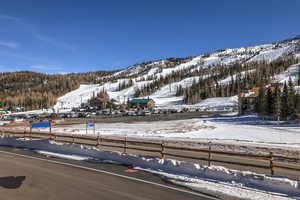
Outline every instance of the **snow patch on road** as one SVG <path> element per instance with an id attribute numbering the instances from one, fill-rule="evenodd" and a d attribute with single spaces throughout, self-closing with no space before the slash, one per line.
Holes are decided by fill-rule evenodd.
<path id="1" fill-rule="evenodd" d="M 81 161 L 85 160 L 89 160 L 91 159 L 90 157 L 82 156 L 74 155 L 70 155 L 58 153 L 51 152 L 47 151 L 37 150 L 36 152 L 43 155 L 51 157 L 56 157 L 65 159 L 74 160 Z"/>

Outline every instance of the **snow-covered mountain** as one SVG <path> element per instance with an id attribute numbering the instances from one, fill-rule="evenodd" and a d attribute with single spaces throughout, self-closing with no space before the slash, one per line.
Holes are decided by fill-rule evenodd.
<path id="1" fill-rule="evenodd" d="M 296 57 L 300 57 L 300 36 L 280 42 L 256 46 L 221 50 L 197 56 L 180 59 L 174 58 L 138 64 L 117 72 L 112 75 L 103 78 L 104 82 L 100 84 L 86 85 L 82 85 L 77 89 L 59 98 L 54 108 L 59 109 L 63 108 L 68 109 L 79 106 L 82 103 L 86 102 L 95 95 L 103 90 L 107 91 L 110 97 L 121 103 L 134 96 L 136 90 L 150 84 L 156 80 L 170 75 L 183 70 L 187 71 L 190 73 L 200 69 L 204 69 L 211 70 L 217 67 L 231 65 L 235 63 L 244 64 L 261 61 L 271 62 L 281 57 L 292 55 Z M 176 96 L 176 91 L 179 86 L 183 88 L 189 87 L 194 83 L 198 81 L 200 76 L 189 76 L 177 81 L 171 81 L 149 95 L 149 97 L 154 99 L 158 106 L 162 106 L 183 105 L 183 96 Z M 298 76 L 299 65 L 292 65 L 288 70 L 277 75 L 274 79 L 275 80 L 280 82 L 288 79 L 289 76 L 295 77 Z M 128 83 L 131 78 L 133 85 L 121 90 L 119 88 L 120 84 Z M 218 84 L 225 84 L 236 76 L 234 75 L 223 80 L 218 81 Z M 250 70 L 250 73 L 255 73 L 255 70 Z M 235 98 L 228 98 L 229 101 Z M 224 102 L 224 97 L 221 101 Z M 240 74 L 246 73 L 245 71 Z"/>

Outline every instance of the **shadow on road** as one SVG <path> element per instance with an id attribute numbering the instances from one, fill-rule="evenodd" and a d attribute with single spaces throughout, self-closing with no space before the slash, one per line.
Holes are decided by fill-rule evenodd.
<path id="1" fill-rule="evenodd" d="M 0 189 L 1 187 L 9 189 L 15 189 L 19 188 L 22 185 L 23 181 L 27 178 L 24 176 L 15 176 L 17 177 L 11 176 L 7 176 L 9 177 L 0 177 Z"/>

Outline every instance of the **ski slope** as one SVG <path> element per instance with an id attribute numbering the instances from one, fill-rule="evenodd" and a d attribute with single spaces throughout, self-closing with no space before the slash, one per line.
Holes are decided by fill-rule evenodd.
<path id="1" fill-rule="evenodd" d="M 231 49 L 226 49 L 217 51 L 207 54 L 200 55 L 183 61 L 183 63 L 173 67 L 168 67 L 168 60 L 163 60 L 157 61 L 142 65 L 141 63 L 115 73 L 111 76 L 117 77 L 121 76 L 124 77 L 119 79 L 115 82 L 107 82 L 101 85 L 82 85 L 77 89 L 66 94 L 58 99 L 54 109 L 69 109 L 80 106 L 82 102 L 85 103 L 94 96 L 103 90 L 107 91 L 111 99 L 113 99 L 120 103 L 122 103 L 129 98 L 133 97 L 136 89 L 145 86 L 155 80 L 183 69 L 188 70 L 192 72 L 197 69 L 204 68 L 212 68 L 218 65 L 226 65 L 236 63 L 243 63 L 257 61 L 265 61 L 270 62 L 282 56 L 291 55 L 300 56 L 300 38 L 277 43 Z M 157 105 L 161 107 L 167 107 L 175 105 L 180 105 L 184 106 L 182 96 L 176 96 L 176 91 L 179 86 L 183 88 L 189 87 L 194 83 L 198 82 L 200 77 L 189 77 L 177 82 L 170 83 L 164 86 L 149 96 L 150 98 L 154 99 Z M 291 77 L 293 81 L 296 81 L 299 65 L 293 65 L 286 71 L 274 77 L 274 81 L 281 82 L 287 81 Z M 119 84 L 128 81 L 132 76 L 133 86 L 120 91 L 118 91 Z M 231 77 L 228 77 L 223 80 L 219 81 L 219 84 L 228 84 L 232 79 L 236 80 L 236 74 Z M 241 72 L 243 77 L 247 72 Z M 252 69 L 249 73 L 256 73 Z M 146 78 L 150 77 L 150 76 L 154 78 L 150 80 Z M 227 103 L 222 100 L 221 102 Z"/>
<path id="2" fill-rule="evenodd" d="M 115 99 L 121 103 L 126 99 L 133 97 L 135 90 L 135 88 L 139 87 L 140 88 L 147 84 L 151 83 L 151 81 L 141 81 L 137 82 L 133 79 L 134 85 L 134 86 L 118 91 L 119 85 L 121 83 L 129 81 L 129 79 L 120 79 L 116 82 L 109 82 L 102 85 L 98 84 L 85 85 L 81 85 L 78 89 L 74 90 L 59 98 L 55 106 L 54 105 L 54 109 L 58 110 L 58 109 L 62 110 L 63 109 L 71 109 L 75 107 L 79 107 L 82 103 L 86 103 L 89 100 L 94 96 L 95 96 L 102 91 L 107 91 L 111 99 Z"/>
<path id="3" fill-rule="evenodd" d="M 285 82 L 288 83 L 290 77 L 293 82 L 294 82 L 298 80 L 300 66 L 300 62 L 299 64 L 296 64 L 291 66 L 285 71 L 279 74 L 274 77 L 274 82 L 278 82 L 283 83 Z"/>

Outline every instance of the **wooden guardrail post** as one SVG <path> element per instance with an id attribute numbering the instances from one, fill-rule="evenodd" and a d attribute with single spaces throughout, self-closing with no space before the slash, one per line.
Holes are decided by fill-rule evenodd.
<path id="1" fill-rule="evenodd" d="M 211 166 L 211 140 L 208 144 L 209 149 L 207 150 L 209 150 L 208 153 L 208 166 Z"/>
<path id="2" fill-rule="evenodd" d="M 100 146 L 100 137 L 98 132 L 97 139 L 97 148 L 101 147 Z"/>
<path id="3" fill-rule="evenodd" d="M 73 145 L 75 142 L 75 136 L 76 135 L 72 134 L 72 141 Z"/>
<path id="4" fill-rule="evenodd" d="M 32 139 L 32 128 L 30 128 L 30 133 L 29 138 L 31 142 Z"/>
<path id="5" fill-rule="evenodd" d="M 271 173 L 271 175 L 274 175 L 274 165 L 273 160 L 274 162 L 273 153 L 274 152 L 270 152 L 269 157 L 270 155 L 270 161 L 269 165 Z"/>
<path id="6" fill-rule="evenodd" d="M 161 159 L 165 159 L 165 151 L 164 153 L 165 149 L 164 143 L 162 140 L 161 145 Z"/>
<path id="7" fill-rule="evenodd" d="M 124 145 L 123 153 L 126 154 L 127 142 L 127 136 L 125 134 Z"/>

